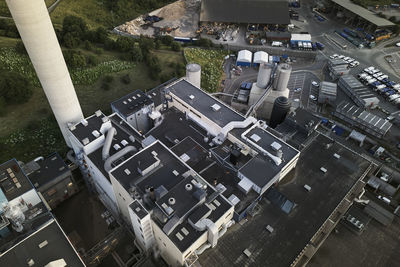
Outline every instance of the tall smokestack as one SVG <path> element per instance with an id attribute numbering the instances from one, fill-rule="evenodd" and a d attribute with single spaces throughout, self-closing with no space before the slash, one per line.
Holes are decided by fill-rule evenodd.
<path id="1" fill-rule="evenodd" d="M 44 0 L 6 0 L 8 6 L 20 35 L 31 60 L 60 128 L 63 135 L 68 146 L 70 146 L 68 127 L 68 123 L 76 123 L 83 119 L 82 111 L 64 59 L 53 27 Z"/>

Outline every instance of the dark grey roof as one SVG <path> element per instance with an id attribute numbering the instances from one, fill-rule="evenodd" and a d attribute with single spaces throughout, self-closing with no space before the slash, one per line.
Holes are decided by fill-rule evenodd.
<path id="1" fill-rule="evenodd" d="M 64 161 L 58 153 L 55 153 L 47 157 L 43 160 L 36 161 L 41 168 L 28 175 L 29 178 L 34 186 L 37 188 L 67 173 L 71 173 L 68 167 Z"/>
<path id="2" fill-rule="evenodd" d="M 28 266 L 27 262 L 31 259 L 33 260 L 35 266 L 44 266 L 49 263 L 56 260 L 62 259 L 66 262 L 67 266 L 84 266 L 84 265 L 57 223 L 56 223 L 54 219 L 44 227 L 33 233 L 26 239 L 8 251 L 0 257 L 0 266 Z M 41 248 L 38 246 L 44 242 L 48 243 Z"/>
<path id="3" fill-rule="evenodd" d="M 129 206 L 135 213 L 140 219 L 143 219 L 147 214 L 148 216 L 148 211 L 141 205 L 139 201 L 135 200 Z"/>
<path id="4" fill-rule="evenodd" d="M 242 225 L 240 231 L 228 231 L 215 248 L 205 251 L 199 258 L 199 263 L 204 266 L 248 266 L 266 266 L 285 267 L 290 265 L 309 242 L 312 237 L 329 217 L 356 182 L 366 170 L 371 163 L 336 142 L 327 150 L 324 145 L 333 141 L 328 138 L 319 134 L 311 144 L 302 151 L 296 167 L 287 177 L 287 182 L 275 188 L 290 201 L 296 203 L 296 207 L 291 211 L 289 215 L 282 211 L 280 206 L 276 206 L 270 202 L 260 201 L 257 215 Z M 240 261 L 236 261 L 246 248 L 253 253 L 251 258 L 242 257 Z M 274 230 L 272 234 L 265 230 L 266 225 L 271 225 Z M 311 186 L 311 191 L 307 192 L 303 187 L 306 183 Z M 324 176 L 320 170 L 323 166 L 327 168 L 327 172 Z M 342 156 L 339 160 L 334 157 L 334 152 Z"/>
<path id="5" fill-rule="evenodd" d="M 274 0 L 202 0 L 200 16 L 200 21 L 219 22 L 247 23 L 274 24 L 290 24 L 288 1 Z"/>
<path id="6" fill-rule="evenodd" d="M 15 159 L 12 159 L 0 165 L 0 189 L 4 194 L 8 201 L 10 201 L 30 190 L 34 188 L 23 172 L 18 163 Z"/>
<path id="7" fill-rule="evenodd" d="M 245 136 L 250 139 L 253 135 L 257 135 L 260 139 L 256 142 L 252 140 L 254 142 L 265 150 L 272 154 L 274 154 L 271 144 L 275 142 L 281 145 L 282 155 L 282 163 L 278 166 L 267 156 L 263 156 L 262 153 L 255 157 L 240 169 L 240 172 L 257 185 L 262 188 L 276 181 L 271 181 L 281 170 L 290 161 L 299 154 L 299 151 L 290 146 L 286 143 L 277 138 L 270 133 L 258 127 L 256 127 L 247 132 Z"/>
<path id="8" fill-rule="evenodd" d="M 173 78 L 147 91 L 146 94 L 147 95 L 154 101 L 154 104 L 157 108 L 157 106 L 161 105 L 164 100 L 164 96 L 163 89 L 169 84 L 177 80 L 177 78 Z"/>
<path id="9" fill-rule="evenodd" d="M 109 116 L 112 126 L 117 130 L 117 134 L 115 135 L 111 144 L 110 152 L 110 156 L 114 155 L 114 154 L 121 149 L 115 150 L 114 145 L 118 144 L 122 149 L 124 146 L 122 143 L 123 140 L 127 141 L 129 146 L 133 146 L 137 148 L 137 152 L 142 147 L 141 144 L 142 138 L 139 133 L 135 130 L 125 121 L 116 113 Z M 104 164 L 105 162 L 102 157 L 102 151 L 103 147 L 102 146 L 96 150 L 88 155 L 89 159 L 93 162 L 106 178 L 109 179 L 108 173 L 104 169 Z M 121 163 L 125 159 L 127 159 L 134 154 L 134 152 L 130 152 L 115 163 L 117 164 Z M 128 138 L 132 135 L 135 139 L 135 142 L 133 142 Z"/>
<path id="10" fill-rule="evenodd" d="M 183 79 L 177 82 L 170 85 L 166 88 L 172 93 L 178 97 L 188 105 L 192 107 L 212 121 L 221 127 L 223 127 L 227 124 L 232 121 L 241 121 L 245 120 L 244 116 L 238 113 L 223 103 L 202 90 L 196 87 L 190 83 Z M 221 108 L 217 111 L 215 111 L 210 107 L 215 104 L 218 104 Z M 193 101 L 189 96 L 194 96 Z"/>
<path id="11" fill-rule="evenodd" d="M 105 119 L 106 116 L 100 111 L 93 115 L 83 120 L 87 122 L 87 123 L 86 127 L 82 122 L 82 121 L 78 123 L 72 128 L 71 132 L 77 139 L 81 144 L 83 144 L 83 140 L 88 137 L 89 143 L 98 138 L 91 133 L 96 130 L 100 132 L 100 137 L 102 134 L 99 130 Z"/>
<path id="12" fill-rule="evenodd" d="M 364 8 L 359 5 L 353 3 L 349 0 L 331 0 L 335 3 L 341 6 L 347 10 L 361 17 L 367 21 L 377 26 L 378 27 L 390 26 L 394 26 L 395 24 L 384 18 L 382 18 L 378 16 L 372 12 Z"/>
<path id="13" fill-rule="evenodd" d="M 153 100 L 146 95 L 143 91 L 139 90 L 135 90 L 135 91 L 129 94 L 124 96 L 117 100 L 111 103 L 111 106 L 122 115 L 126 117 L 127 117 L 136 112 L 145 106 L 147 106 L 153 103 Z"/>
<path id="14" fill-rule="evenodd" d="M 136 185 L 144 194 L 146 187 L 154 187 L 154 189 L 162 185 L 168 190 L 172 188 L 183 179 L 182 174 L 189 170 L 186 166 L 179 161 L 173 154 L 158 141 L 157 141 L 130 158 L 115 169 L 111 171 L 111 173 L 129 193 L 130 186 Z M 143 176 L 139 173 L 138 168 L 140 166 L 147 165 L 154 162 L 154 155 L 153 150 L 157 155 L 156 157 L 160 160 L 160 164 L 150 173 L 152 174 Z M 130 173 L 126 174 L 125 169 L 129 169 Z M 177 175 L 173 174 L 175 170 L 179 174 Z"/>

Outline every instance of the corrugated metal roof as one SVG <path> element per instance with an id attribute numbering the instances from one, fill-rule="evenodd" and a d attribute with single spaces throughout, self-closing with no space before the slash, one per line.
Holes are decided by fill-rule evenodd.
<path id="1" fill-rule="evenodd" d="M 266 0 L 262 1 L 258 0 L 202 0 L 200 15 L 200 21 L 219 22 L 251 23 L 272 24 L 290 24 L 288 1 L 278 0 Z"/>
<path id="2" fill-rule="evenodd" d="M 395 24 L 383 18 L 379 17 L 370 11 L 360 6 L 353 3 L 349 0 L 331 0 L 335 3 L 341 6 L 351 12 L 359 16 L 373 24 L 379 27 L 390 26 L 394 26 Z"/>

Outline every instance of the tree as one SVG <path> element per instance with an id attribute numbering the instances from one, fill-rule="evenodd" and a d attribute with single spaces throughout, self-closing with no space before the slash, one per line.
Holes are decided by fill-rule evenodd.
<path id="1" fill-rule="evenodd" d="M 87 62 L 86 63 L 86 58 L 85 56 L 80 53 L 82 52 L 71 50 L 64 50 L 63 52 L 66 63 L 67 64 L 69 68 L 81 68 L 86 66 Z"/>
<path id="2" fill-rule="evenodd" d="M 177 51 L 177 52 L 181 50 L 181 45 L 177 42 L 172 42 L 171 47 L 171 48 L 173 51 Z"/>
<path id="3" fill-rule="evenodd" d="M 121 52 L 127 52 L 135 46 L 135 42 L 132 38 L 121 36 L 115 41 L 115 49 L 116 49 Z"/>
<path id="4" fill-rule="evenodd" d="M 15 46 L 15 48 L 16 52 L 23 55 L 27 54 L 27 52 L 24 45 L 22 41 L 18 41 Z"/>
<path id="5" fill-rule="evenodd" d="M 28 101 L 31 97 L 33 93 L 33 88 L 29 80 L 22 75 L 16 72 L 12 72 L 8 71 L 10 72 L 5 72 L 1 73 L 0 77 L 0 98 L 3 98 L 7 104 L 15 104 L 24 103 Z"/>
<path id="6" fill-rule="evenodd" d="M 63 37 L 63 43 L 65 47 L 70 48 L 76 48 L 80 43 L 80 39 L 76 38 L 73 34 L 69 33 L 66 33 Z"/>
<path id="7" fill-rule="evenodd" d="M 91 51 L 93 49 L 93 45 L 92 44 L 89 40 L 85 40 L 84 45 L 85 49 L 89 51 Z"/>
<path id="8" fill-rule="evenodd" d="M 135 47 L 133 47 L 129 52 L 130 60 L 134 62 L 139 62 L 143 61 L 143 56 L 142 52 L 139 48 Z"/>
<path id="9" fill-rule="evenodd" d="M 142 51 L 142 54 L 147 54 L 151 51 L 150 50 L 154 48 L 154 41 L 152 39 L 144 37 L 141 37 L 139 40 L 139 46 Z"/>
<path id="10" fill-rule="evenodd" d="M 169 46 L 173 43 L 174 39 L 173 37 L 168 35 L 166 35 L 159 37 L 159 38 L 163 44 Z"/>

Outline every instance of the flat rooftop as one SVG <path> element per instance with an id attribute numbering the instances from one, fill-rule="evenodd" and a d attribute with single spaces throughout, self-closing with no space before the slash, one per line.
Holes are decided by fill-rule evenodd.
<path id="1" fill-rule="evenodd" d="M 146 132 L 146 137 L 151 136 L 159 140 L 168 147 L 172 147 L 176 145 L 182 141 L 189 136 L 193 140 L 204 148 L 208 148 L 210 146 L 203 140 L 207 135 L 206 131 L 190 120 L 186 120 L 185 114 L 184 114 L 175 108 L 169 108 L 163 115 L 164 118 L 161 124 L 157 127 L 152 129 L 147 133 Z"/>
<path id="2" fill-rule="evenodd" d="M 29 178 L 34 186 L 37 188 L 58 177 L 65 174 L 70 172 L 69 168 L 61 157 L 57 152 L 47 157 L 42 160 L 37 161 L 37 163 L 41 168 L 37 170 L 28 175 Z"/>
<path id="3" fill-rule="evenodd" d="M 285 184 L 279 184 L 275 189 L 296 205 L 294 209 L 288 214 L 264 197 L 259 204 L 259 212 L 253 217 L 248 217 L 248 221 L 242 225 L 236 224 L 220 239 L 217 246 L 211 250 L 206 250 L 199 258 L 200 264 L 204 266 L 244 266 L 248 265 L 261 266 L 289 266 L 309 242 L 313 236 L 334 210 L 348 192 L 368 168 L 370 164 L 367 160 L 352 152 L 337 142 L 333 143 L 331 139 L 323 135 L 317 135 L 315 139 L 302 151 L 296 168 L 288 174 L 288 179 Z M 242 253 L 246 248 L 253 254 L 248 258 Z M 302 187 L 306 184 L 312 187 L 309 193 Z M 271 233 L 265 229 L 268 224 L 275 230 Z M 324 174 L 320 171 L 320 167 L 325 167 L 328 171 Z M 341 155 L 340 159 L 336 159 L 333 154 Z M 331 148 L 325 149 L 328 143 L 332 144 Z"/>
<path id="4" fill-rule="evenodd" d="M 218 125 L 218 126 L 223 127 L 227 124 L 232 121 L 241 121 L 245 120 L 245 117 L 232 109 L 222 102 L 205 92 L 201 89 L 195 86 L 183 79 L 182 79 L 168 86 L 165 88 L 178 97 L 188 105 L 192 107 L 199 112 Z M 221 108 L 217 111 L 213 111 L 212 106 L 216 104 Z"/>
<path id="5" fill-rule="evenodd" d="M 270 133 L 258 127 L 255 127 L 246 133 L 245 137 L 249 139 L 256 144 L 266 151 L 275 156 L 275 152 L 272 148 L 272 143 L 278 144 L 282 153 L 282 162 L 279 166 L 267 156 L 264 156 L 262 152 L 252 159 L 239 170 L 239 171 L 254 183 L 261 188 L 268 184 L 281 170 L 289 162 L 299 154 L 299 151 L 290 146 L 286 143 L 274 136 Z M 252 147 L 254 145 L 248 144 Z M 254 149 L 259 150 L 258 147 Z"/>
<path id="6" fill-rule="evenodd" d="M 377 27 L 394 26 L 394 23 L 393 23 L 386 19 L 377 16 L 377 15 L 370 11 L 364 8 L 359 5 L 353 3 L 349 0 L 332 0 L 332 3 L 333 2 L 356 15 L 377 26 Z"/>
<path id="7" fill-rule="evenodd" d="M 0 255 L 0 266 L 28 266 L 28 262 L 31 258 L 34 262 L 34 266 L 44 266 L 53 261 L 63 259 L 68 266 L 85 266 L 82 262 L 58 224 L 53 219 L 41 228 L 28 236 L 28 237 L 4 253 Z"/>
<path id="8" fill-rule="evenodd" d="M 84 145 L 83 140 L 87 138 L 88 141 L 91 142 L 98 138 L 93 134 L 94 130 L 99 132 L 99 136 L 104 135 L 99 131 L 101 127 L 101 126 L 106 119 L 107 121 L 107 116 L 106 116 L 100 111 L 95 111 L 97 112 L 93 115 L 83 120 L 75 125 L 74 127 L 70 128 L 70 131 L 82 145 Z"/>
<path id="9" fill-rule="evenodd" d="M 142 150 L 111 171 L 111 173 L 127 191 L 133 186 L 141 190 L 142 194 L 146 192 L 146 188 L 151 187 L 156 189 L 162 185 L 167 191 L 171 189 L 182 180 L 185 178 L 181 175 L 191 169 L 186 166 L 166 148 L 163 144 L 157 141 L 151 145 Z M 145 171 L 148 166 L 156 164 L 157 158 L 160 163 L 147 173 Z M 144 176 L 139 171 L 139 169 L 143 170 Z"/>
<path id="10" fill-rule="evenodd" d="M 290 22 L 288 5 L 287 1 L 273 0 L 260 1 L 258 0 L 203 0 L 201 4 L 200 21 L 216 22 L 237 23 L 273 24 L 289 24 Z"/>
<path id="11" fill-rule="evenodd" d="M 109 118 L 113 127 L 115 128 L 117 132 L 112 141 L 110 149 L 110 156 L 115 154 L 126 146 L 133 146 L 137 148 L 137 152 L 142 146 L 141 144 L 142 138 L 138 132 L 134 129 L 125 121 L 117 114 L 111 114 Z M 102 157 L 102 152 L 103 146 L 102 146 L 96 150 L 88 155 L 88 157 L 97 167 L 108 180 L 109 178 L 108 174 L 104 168 L 104 164 L 105 162 Z M 118 161 L 113 164 L 117 164 L 121 163 L 124 159 L 128 159 L 135 152 L 130 152 Z M 135 140 L 134 143 L 130 138 L 130 136 L 133 136 Z"/>
<path id="12" fill-rule="evenodd" d="M 8 201 L 10 201 L 18 197 L 34 188 L 31 183 L 25 175 L 20 167 L 18 163 L 15 159 L 12 159 L 0 165 L 0 189 L 3 193 Z"/>
<path id="13" fill-rule="evenodd" d="M 141 90 L 135 90 L 134 92 L 130 93 L 111 103 L 111 105 L 114 109 L 118 110 L 119 113 L 124 116 L 127 117 L 141 109 L 145 106 L 152 104 L 153 102 L 152 98 L 151 98 Z"/>

